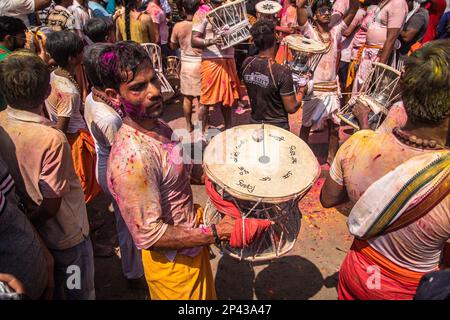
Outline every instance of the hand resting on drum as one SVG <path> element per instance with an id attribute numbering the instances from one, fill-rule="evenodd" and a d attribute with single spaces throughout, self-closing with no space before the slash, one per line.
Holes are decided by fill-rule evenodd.
<path id="1" fill-rule="evenodd" d="M 214 235 L 211 227 L 191 228 L 182 227 L 178 226 L 168 225 L 166 230 L 161 238 L 150 248 L 145 249 L 158 250 L 177 250 L 189 248 L 194 248 L 215 243 Z M 216 225 L 217 235 L 221 241 L 229 240 L 234 229 L 235 219 L 230 216 L 226 216 Z"/>

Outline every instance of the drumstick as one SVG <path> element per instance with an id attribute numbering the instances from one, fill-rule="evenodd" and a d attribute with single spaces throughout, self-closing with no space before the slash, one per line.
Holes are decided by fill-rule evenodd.
<path id="1" fill-rule="evenodd" d="M 260 162 L 262 163 L 266 163 L 270 162 L 270 159 L 267 155 L 266 157 L 265 146 L 265 135 L 264 122 L 262 122 L 262 127 L 263 145 L 263 154 L 259 159 Z"/>

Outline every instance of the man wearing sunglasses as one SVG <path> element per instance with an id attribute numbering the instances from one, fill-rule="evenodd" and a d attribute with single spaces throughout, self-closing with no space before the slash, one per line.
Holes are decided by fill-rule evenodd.
<path id="1" fill-rule="evenodd" d="M 332 6 L 329 0 L 316 0 L 311 7 L 312 15 L 312 22 L 308 22 L 307 11 L 305 7 L 306 0 L 297 0 L 297 16 L 300 33 L 306 37 L 319 42 L 325 43 L 328 47 L 328 51 L 322 55 L 313 75 L 314 91 L 311 99 L 304 100 L 304 104 L 302 118 L 302 126 L 300 132 L 300 136 L 306 143 L 308 141 L 311 128 L 316 129 L 323 129 L 326 121 L 329 131 L 329 147 L 327 160 L 331 164 L 338 147 L 338 130 L 339 120 L 336 115 L 340 105 L 338 92 L 337 69 L 339 45 L 343 39 L 342 35 L 352 21 L 359 7 L 358 0 L 350 0 L 350 7 L 347 13 L 332 28 L 330 25 L 332 10 Z"/>
<path id="2" fill-rule="evenodd" d="M 0 62 L 13 51 L 17 49 L 24 48 L 26 41 L 25 31 L 27 29 L 23 21 L 17 18 L 6 16 L 0 16 Z M 0 111 L 6 107 L 6 103 L 0 93 Z"/>

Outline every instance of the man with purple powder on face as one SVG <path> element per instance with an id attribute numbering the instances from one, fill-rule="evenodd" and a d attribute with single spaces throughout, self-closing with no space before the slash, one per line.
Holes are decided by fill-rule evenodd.
<path id="1" fill-rule="evenodd" d="M 183 163 L 183 151 L 181 143 L 173 138 L 173 133 L 169 126 L 159 118 L 163 107 L 159 81 L 148 56 L 141 46 L 132 42 L 123 42 L 115 45 L 113 50 L 107 49 L 100 54 L 100 64 L 105 64 L 114 70 L 115 76 L 107 79 L 105 94 L 113 105 L 121 107 L 125 115 L 122 126 L 117 133 L 109 157 L 107 173 L 108 187 L 117 204 L 138 249 L 142 249 L 142 259 L 145 275 L 152 300 L 208 300 L 216 298 L 214 283 L 208 252 L 208 245 L 229 238 L 234 225 L 233 219 L 227 216 L 215 226 L 207 227 L 198 227 L 197 215 L 202 211 L 195 208 L 190 183 L 190 165 Z"/>

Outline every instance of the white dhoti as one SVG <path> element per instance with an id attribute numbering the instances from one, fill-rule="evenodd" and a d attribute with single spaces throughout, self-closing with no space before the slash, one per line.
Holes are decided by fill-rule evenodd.
<path id="1" fill-rule="evenodd" d="M 340 100 L 339 98 L 340 94 L 337 85 L 337 81 L 330 86 L 323 86 L 320 84 L 314 84 L 314 92 L 312 98 L 308 100 L 304 100 L 302 115 L 302 126 L 308 127 L 312 127 L 312 130 L 319 130 L 323 129 L 326 120 L 330 119 L 339 126 L 341 120 L 337 117 L 337 113 L 340 107 Z"/>
<path id="2" fill-rule="evenodd" d="M 180 81 L 181 93 L 186 96 L 192 96 L 197 97 L 201 95 L 201 56 L 197 57 L 182 55 L 181 60 Z"/>

